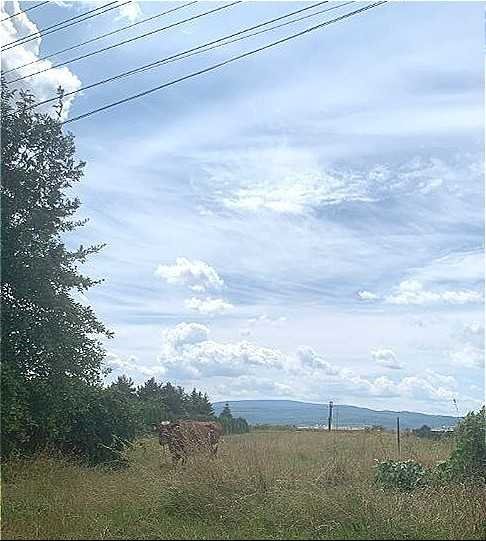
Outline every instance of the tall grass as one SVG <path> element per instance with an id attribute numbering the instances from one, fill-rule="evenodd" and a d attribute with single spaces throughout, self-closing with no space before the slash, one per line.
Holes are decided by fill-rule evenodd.
<path id="1" fill-rule="evenodd" d="M 173 467 L 169 457 L 153 438 L 141 440 L 128 450 L 129 467 L 121 471 L 87 468 L 69 460 L 45 455 L 34 459 L 11 460 L 3 466 L 2 519 L 2 534 L 5 539 L 483 539 L 486 535 L 486 493 L 483 489 L 458 486 L 426 488 L 407 493 L 382 490 L 373 483 L 373 459 L 397 458 L 392 434 L 376 433 L 346 433 L 284 432 L 278 431 L 226 437 L 219 457 L 194 456 L 183 466 Z M 419 440 L 411 436 L 402 440 L 402 458 L 413 458 L 428 466 L 449 456 L 451 442 Z"/>

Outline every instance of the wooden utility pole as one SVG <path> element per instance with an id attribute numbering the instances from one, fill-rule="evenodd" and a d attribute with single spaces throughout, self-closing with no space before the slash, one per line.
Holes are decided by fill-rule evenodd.
<path id="1" fill-rule="evenodd" d="M 329 407 L 328 426 L 328 430 L 331 431 L 332 429 L 332 421 L 333 405 L 333 401 L 330 401 L 329 403 Z"/>

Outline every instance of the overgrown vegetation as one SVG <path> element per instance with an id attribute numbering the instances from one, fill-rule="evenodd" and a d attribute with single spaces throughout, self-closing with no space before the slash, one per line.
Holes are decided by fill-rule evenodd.
<path id="1" fill-rule="evenodd" d="M 486 486 L 486 411 L 484 407 L 477 412 L 471 412 L 459 423 L 454 432 L 454 441 L 455 447 L 451 454 L 448 458 L 426 468 L 415 460 L 398 461 L 390 459 L 378 462 L 375 466 L 375 481 L 384 488 L 394 488 L 405 491 L 432 484 L 451 483 L 471 483 Z"/>
<path id="2" fill-rule="evenodd" d="M 142 439 L 127 449 L 128 467 L 119 471 L 84 467 L 67 459 L 41 456 L 31 460 L 11 460 L 3 467 L 2 535 L 6 539 L 483 539 L 486 535 L 486 492 L 482 486 L 456 484 L 431 485 L 412 491 L 383 490 L 373 482 L 373 461 L 397 457 L 393 433 L 288 432 L 280 431 L 225 436 L 216 460 L 200 455 L 190 457 L 185 466 L 173 468 L 169 454 L 160 447 L 156 438 Z M 421 440 L 411 435 L 402 439 L 402 458 L 414 460 L 428 468 L 451 455 L 452 441 Z"/>

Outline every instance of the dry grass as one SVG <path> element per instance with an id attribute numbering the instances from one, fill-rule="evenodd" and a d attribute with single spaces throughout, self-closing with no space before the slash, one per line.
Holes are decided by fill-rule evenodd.
<path id="1" fill-rule="evenodd" d="M 456 486 L 418 490 L 410 494 L 381 490 L 373 484 L 373 459 L 396 458 L 394 440 L 391 434 L 353 433 L 270 432 L 227 437 L 220 456 L 216 461 L 203 456 L 195 457 L 182 467 L 175 468 L 154 439 L 141 440 L 129 451 L 130 467 L 121 471 L 85 468 L 71 461 L 44 456 L 35 459 L 10 461 L 3 466 L 2 535 L 5 539 L 484 539 L 486 535 L 486 495 L 484 490 Z M 429 465 L 447 457 L 450 451 L 450 443 L 419 440 L 411 436 L 402 441 L 402 458 L 414 458 Z"/>

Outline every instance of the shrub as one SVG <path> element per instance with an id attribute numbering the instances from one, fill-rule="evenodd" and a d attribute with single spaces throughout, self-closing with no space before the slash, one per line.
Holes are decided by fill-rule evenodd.
<path id="1" fill-rule="evenodd" d="M 436 477 L 441 480 L 448 480 L 465 481 L 463 480 L 486 482 L 486 411 L 484 407 L 476 413 L 471 411 L 458 425 L 455 431 L 456 448 L 447 460 L 437 465 L 435 469 Z"/>
<path id="2" fill-rule="evenodd" d="M 427 476 L 427 470 L 420 464 L 413 460 L 400 461 L 386 460 L 377 462 L 375 477 L 376 481 L 384 488 L 395 488 L 404 491 L 409 491 L 426 484 Z"/>

